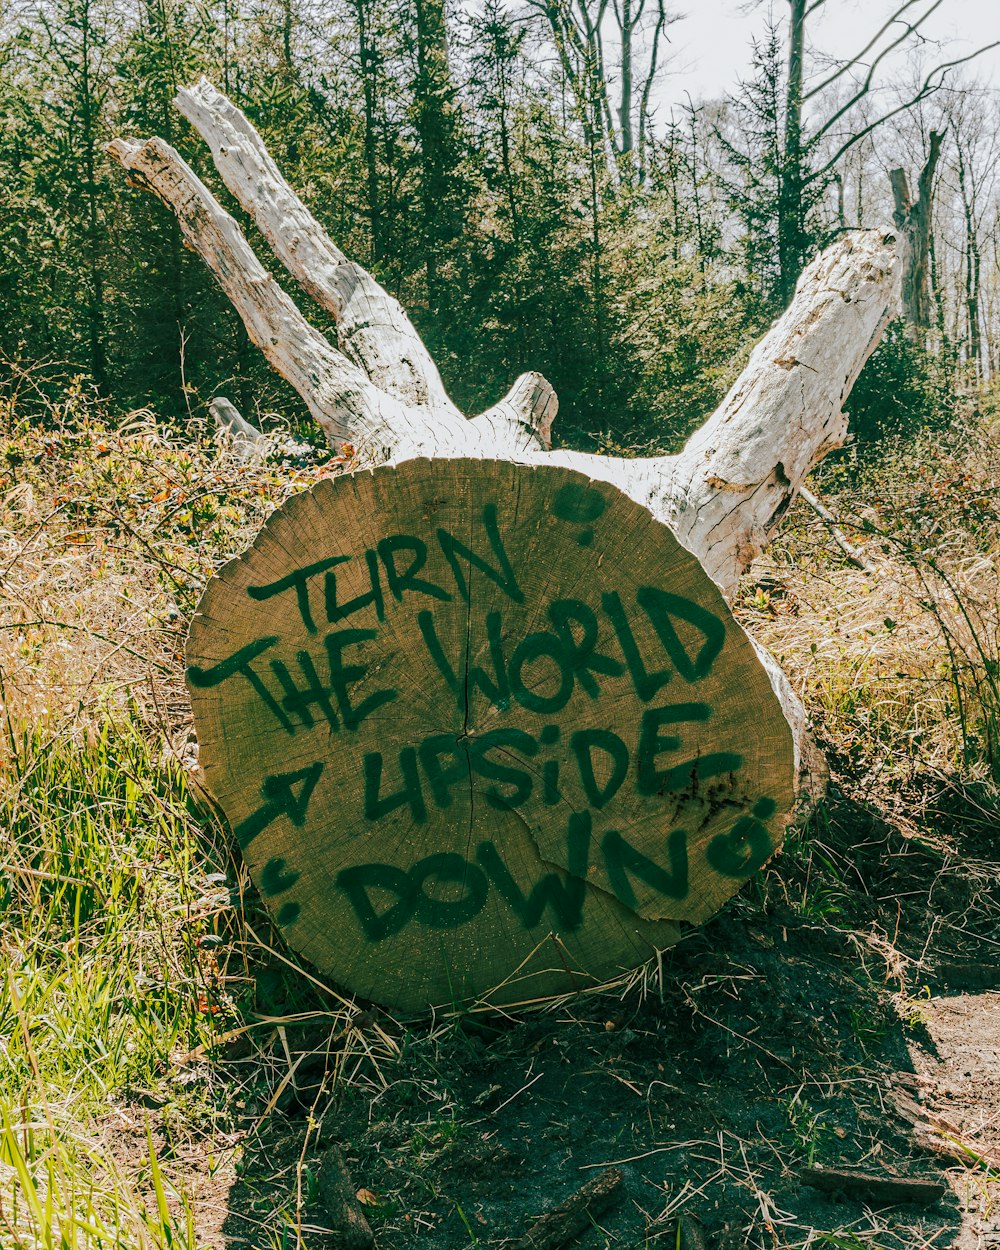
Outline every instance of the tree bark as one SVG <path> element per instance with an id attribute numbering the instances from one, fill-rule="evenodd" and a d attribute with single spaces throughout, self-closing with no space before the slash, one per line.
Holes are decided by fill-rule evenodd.
<path id="1" fill-rule="evenodd" d="M 959 182 L 965 226 L 965 302 L 967 325 L 967 359 L 978 375 L 980 371 L 981 344 L 979 306 L 981 271 L 981 262 L 976 215 L 976 187 L 960 143 L 958 147 L 958 164 Z"/>
<path id="2" fill-rule="evenodd" d="M 401 306 L 362 267 L 346 258 L 284 179 L 255 130 L 241 111 L 203 78 L 192 88 L 180 90 L 175 104 L 209 145 L 219 174 L 294 278 L 337 322 L 340 351 L 367 374 L 373 384 L 408 405 L 460 416 L 445 392 L 438 370 Z"/>
<path id="3" fill-rule="evenodd" d="M 620 154 L 624 161 L 630 160 L 634 145 L 632 118 L 633 72 L 633 33 L 638 20 L 633 17 L 631 0 L 622 0 L 619 22 L 621 35 L 621 73 L 619 109 Z"/>
<path id="4" fill-rule="evenodd" d="M 803 198 L 802 112 L 803 94 L 804 37 L 807 0 L 790 0 L 789 39 L 784 133 L 778 209 L 778 242 L 780 294 L 782 306 L 786 306 L 792 297 L 801 265 Z"/>
<path id="5" fill-rule="evenodd" d="M 377 99 L 377 57 L 368 0 L 354 0 L 357 23 L 361 77 L 364 101 L 364 150 L 366 174 L 367 209 L 371 242 L 371 254 L 373 262 L 380 260 L 382 253 L 382 239 L 376 127 Z"/>
<path id="6" fill-rule="evenodd" d="M 905 170 L 901 168 L 893 169 L 889 175 L 894 197 L 894 221 L 899 231 L 902 274 L 901 300 L 909 338 L 917 338 L 931 326 L 931 314 L 928 284 L 928 264 L 931 246 L 933 191 L 933 182 L 944 133 L 931 130 L 929 152 L 918 179 L 918 195 L 916 201 L 912 200 Z"/>
<path id="7" fill-rule="evenodd" d="M 342 1152 L 337 1145 L 331 1145 L 320 1157 L 317 1178 L 317 1186 L 320 1198 L 327 1212 L 341 1250 L 370 1250 L 375 1244 L 374 1236 L 356 1194 L 356 1187 L 344 1160 Z"/>
<path id="8" fill-rule="evenodd" d="M 557 400 L 549 384 L 538 374 L 524 374 L 496 406 L 468 421 L 449 400 L 429 354 L 403 310 L 362 267 L 344 257 L 278 172 L 256 131 L 237 108 L 205 81 L 179 95 L 177 104 L 209 143 L 222 178 L 292 274 L 337 320 L 339 351 L 315 331 L 260 263 L 233 220 L 174 150 L 157 138 L 142 143 L 114 140 L 109 149 L 130 173 L 175 211 L 188 244 L 208 263 L 266 359 L 297 389 L 331 443 L 351 442 L 363 463 L 396 462 L 419 456 L 500 458 L 528 464 L 558 464 L 612 484 L 669 526 L 731 601 L 742 575 L 766 544 L 810 470 L 847 435 L 843 404 L 889 317 L 895 300 L 896 266 L 892 233 L 858 231 L 845 235 L 805 269 L 790 306 L 759 345 L 724 401 L 679 454 L 630 460 L 548 449 Z M 806 744 L 804 709 L 774 661 L 762 656 L 793 729 L 803 775 L 822 767 Z"/>
<path id="9" fill-rule="evenodd" d="M 511 1250 L 559 1250 L 594 1224 L 596 1218 L 622 1197 L 623 1179 L 620 1169 L 612 1167 L 587 1182 L 576 1192 L 542 1216 L 512 1245 Z"/>

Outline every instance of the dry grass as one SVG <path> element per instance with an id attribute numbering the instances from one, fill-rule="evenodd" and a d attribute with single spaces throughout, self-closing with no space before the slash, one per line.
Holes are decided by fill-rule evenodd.
<path id="1" fill-rule="evenodd" d="M 239 1045 L 252 1081 L 276 1104 L 296 1084 L 295 1069 L 313 1052 L 329 1052 L 325 1078 L 330 1086 L 376 1067 L 389 1039 L 353 1028 L 353 1006 L 308 976 L 276 945 L 265 914 L 257 908 L 243 865 L 232 862 L 227 837 L 188 783 L 189 717 L 183 690 L 181 651 L 189 617 L 213 569 L 243 548 L 271 509 L 330 467 L 306 472 L 268 465 L 246 466 L 209 440 L 191 445 L 169 438 L 142 412 L 114 429 L 95 402 L 72 388 L 37 426 L 0 403 L 0 973 L 0 1245 L 197 1245 L 189 1203 L 169 1187 L 171 1144 L 163 1138 L 164 1113 L 152 1150 L 141 1129 L 126 1150 L 108 1148 L 108 1102 L 147 1097 L 174 1105 L 175 1131 L 189 1137 L 220 1098 L 209 1057 Z M 262 971 L 270 988 L 267 1002 L 259 990 Z M 239 1073 L 224 1094 L 238 1096 Z"/>
<path id="2" fill-rule="evenodd" d="M 113 716 L 128 715 L 151 729 L 174 729 L 185 718 L 180 655 L 188 621 L 208 577 L 228 558 L 242 551 L 268 514 L 286 497 L 340 466 L 336 461 L 308 470 L 261 464 L 242 465 L 236 455 L 208 440 L 192 442 L 165 435 L 149 413 L 139 413 L 112 429 L 98 405 L 75 391 L 37 427 L 0 404 L 0 571 L 4 594 L 0 607 L 0 665 L 4 674 L 6 711 L 10 721 L 52 726 L 81 733 Z"/>
<path id="3" fill-rule="evenodd" d="M 298 964 L 275 936 L 225 835 L 189 782 L 190 728 L 181 674 L 183 637 L 204 583 L 225 559 L 243 550 L 268 513 L 290 494 L 339 467 L 244 466 L 209 440 L 192 443 L 167 434 L 145 413 L 114 425 L 93 401 L 72 386 L 37 425 L 0 400 L 0 854 L 0 954 L 7 983 L 0 1018 L 0 1246 L 196 1246 L 205 1238 L 198 1200 L 180 1186 L 197 1154 L 209 1196 L 214 1175 L 229 1175 L 249 1133 L 276 1109 L 298 1108 L 307 1123 L 296 1154 L 281 1163 L 288 1198 L 263 1206 L 255 1244 L 300 1244 L 311 1179 L 307 1157 L 332 1089 L 350 1089 L 373 1110 L 424 1080 L 428 1100 L 436 1099 L 435 1051 L 452 1026 L 432 1028 L 419 1042 L 430 1054 L 418 1078 L 406 1066 L 417 1043 L 388 1019 L 360 1012 Z M 990 811 L 998 769 L 998 519 L 992 507 L 1000 471 L 987 441 L 965 439 L 958 451 L 930 446 L 898 457 L 872 475 L 831 475 L 822 491 L 880 570 L 874 578 L 849 565 L 811 512 L 797 504 L 780 541 L 749 580 L 739 611 L 796 679 L 827 743 L 862 790 L 915 821 L 910 795 L 927 772 L 973 788 Z M 717 1162 L 746 1193 L 751 1225 L 765 1238 L 789 1221 L 733 1142 L 719 1138 Z M 835 867 L 799 900 L 817 916 L 841 905 Z M 627 977 L 618 994 L 664 994 L 662 967 Z M 873 1222 L 831 1242 L 812 1232 L 805 1244 L 878 1245 L 881 1227 Z M 225 1138 L 221 1124 L 241 1126 L 217 1158 L 203 1144 Z M 701 1011 L 696 993 L 691 1017 L 718 1025 L 716 1003 Z M 814 1130 L 791 1108 L 791 1141 Z M 435 1150 L 445 1150 L 451 1130 L 443 1111 Z"/>
<path id="4" fill-rule="evenodd" d="M 747 625 L 776 654 L 793 677 L 829 745 L 882 792 L 927 770 L 993 789 L 1000 780 L 1000 547 L 1000 460 L 985 433 L 968 430 L 953 435 L 958 451 L 932 443 L 899 450 L 881 464 L 863 472 L 833 471 L 824 486 L 845 530 L 877 571 L 871 575 L 846 560 L 821 520 L 802 502 L 796 504 L 781 536 L 748 580 L 741 605 Z"/>

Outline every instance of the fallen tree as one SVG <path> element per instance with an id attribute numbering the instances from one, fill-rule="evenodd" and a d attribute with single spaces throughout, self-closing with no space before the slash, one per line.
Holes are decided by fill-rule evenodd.
<path id="1" fill-rule="evenodd" d="M 540 374 L 523 374 L 499 403 L 469 420 L 456 408 L 407 314 L 362 267 L 344 256 L 283 178 L 243 112 L 205 81 L 180 93 L 176 104 L 210 146 L 219 174 L 293 277 L 336 320 L 337 346 L 315 330 L 261 264 L 233 219 L 174 149 L 158 138 L 109 145 L 133 180 L 156 193 L 176 214 L 188 243 L 207 262 L 269 363 L 299 392 L 332 445 L 350 444 L 368 473 L 321 486 L 278 511 L 249 552 L 213 579 L 191 631 L 188 674 L 206 774 L 288 939 L 352 989 L 403 1008 L 481 997 L 507 1002 L 576 987 L 633 965 L 677 938 L 678 921 L 703 922 L 779 845 L 796 786 L 816 792 L 825 770 L 806 733 L 804 710 L 778 666 L 740 631 L 725 606 L 815 464 L 847 435 L 843 403 L 889 316 L 896 282 L 892 235 L 858 231 L 843 237 L 805 270 L 791 306 L 760 343 L 729 395 L 678 455 L 626 460 L 550 448 L 557 398 Z"/>

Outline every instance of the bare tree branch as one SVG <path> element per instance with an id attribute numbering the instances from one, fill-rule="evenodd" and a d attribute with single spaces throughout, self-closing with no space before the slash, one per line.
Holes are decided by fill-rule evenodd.
<path id="1" fill-rule="evenodd" d="M 804 181 L 810 183 L 824 176 L 834 167 L 844 154 L 874 130 L 898 114 L 911 108 L 940 89 L 944 85 L 943 79 L 949 70 L 966 63 L 1000 45 L 999 40 L 963 57 L 952 60 L 934 68 L 928 75 L 921 87 L 913 97 L 882 115 L 844 142 L 834 155 L 821 167 L 807 174 Z M 931 81 L 937 73 L 942 76 L 941 81 Z"/>
<path id="2" fill-rule="evenodd" d="M 649 68 L 641 93 L 639 115 L 639 172 L 641 180 L 645 171 L 645 149 L 647 122 L 649 118 L 649 103 L 658 65 L 658 54 L 660 43 L 667 20 L 667 14 L 664 0 L 658 0 L 657 20 L 653 36 Z"/>
<path id="3" fill-rule="evenodd" d="M 931 8 L 916 23 L 908 25 L 897 39 L 891 42 L 873 59 L 863 82 L 854 95 L 825 122 L 811 137 L 811 141 L 815 142 L 831 129 L 844 115 L 869 93 L 878 66 L 885 58 L 919 28 L 919 24 L 929 16 L 944 0 L 936 0 Z"/>
<path id="4" fill-rule="evenodd" d="M 301 286 L 336 320 L 341 350 L 361 368 L 380 389 L 404 402 L 439 414 L 445 419 L 463 419 L 447 395 L 435 364 L 402 307 L 360 265 L 347 259 L 280 173 L 259 135 L 242 111 L 203 77 L 196 85 L 180 90 L 174 104 L 211 147 L 214 162 L 226 185 L 254 221 L 281 262 Z"/>
<path id="5" fill-rule="evenodd" d="M 333 446 L 343 441 L 381 446 L 405 445 L 412 437 L 415 424 L 404 408 L 377 389 L 363 371 L 346 359 L 305 319 L 297 306 L 263 267 L 236 223 L 177 152 L 160 138 L 138 142 L 115 139 L 107 149 L 139 183 L 155 193 L 175 213 L 187 243 L 207 263 L 242 320 L 250 337 L 274 369 L 296 389 Z"/>
<path id="6" fill-rule="evenodd" d="M 886 31 L 907 9 L 920 2 L 920 0 L 904 0 L 903 4 L 898 8 L 860 51 L 840 66 L 822 82 L 808 91 L 803 98 L 804 104 L 831 85 L 856 64 L 871 50 Z M 911 26 L 907 29 L 902 38 L 917 29 L 944 0 L 936 0 L 931 8 Z M 897 45 L 892 43 L 889 50 Z M 812 10 L 807 10 L 807 14 Z"/>

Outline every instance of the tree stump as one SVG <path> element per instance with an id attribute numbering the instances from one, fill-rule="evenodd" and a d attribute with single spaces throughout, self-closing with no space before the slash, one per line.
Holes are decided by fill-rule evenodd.
<path id="1" fill-rule="evenodd" d="M 336 322 L 336 345 L 315 329 L 262 265 L 235 221 L 172 147 L 158 138 L 109 145 L 130 176 L 175 211 L 186 241 L 207 263 L 270 364 L 295 387 L 334 447 L 348 441 L 371 471 L 321 483 L 270 517 L 253 548 L 212 580 L 190 634 L 188 676 L 204 769 L 287 940 L 342 983 L 378 1001 L 407 1010 L 467 1001 L 522 1002 L 604 981 L 674 941 L 680 921 L 702 922 L 775 850 L 797 786 L 816 793 L 825 770 L 807 735 L 805 711 L 779 666 L 735 625 L 725 604 L 815 464 L 847 436 L 843 401 L 886 324 L 898 293 L 893 234 L 881 230 L 846 233 L 804 271 L 790 306 L 758 345 L 728 395 L 680 453 L 632 460 L 550 449 L 557 397 L 539 373 L 524 374 L 494 406 L 468 420 L 449 399 L 433 360 L 398 302 L 336 246 L 282 176 L 252 124 L 206 80 L 180 92 L 176 104 L 210 145 L 218 173 L 287 270 Z"/>
<path id="2" fill-rule="evenodd" d="M 417 460 L 321 482 L 277 510 L 248 552 L 213 579 L 191 628 L 188 677 L 206 780 L 221 803 L 264 898 L 290 942 L 337 982 L 387 1006 L 409 1011 L 471 1001 L 522 1002 L 606 981 L 675 941 L 680 921 L 704 922 L 775 850 L 795 794 L 791 730 L 755 651 L 697 560 L 646 510 L 612 487 L 569 470 L 476 460 Z"/>

